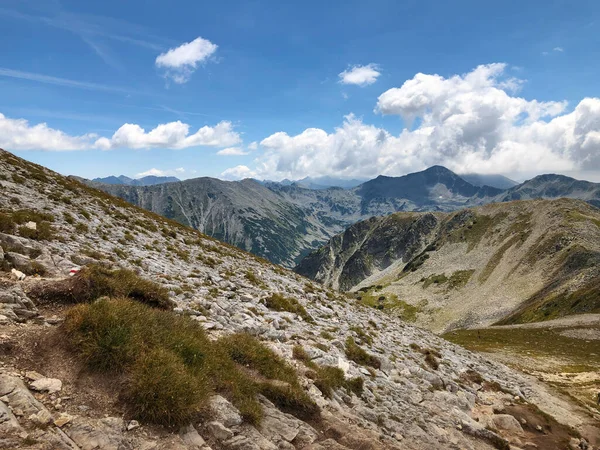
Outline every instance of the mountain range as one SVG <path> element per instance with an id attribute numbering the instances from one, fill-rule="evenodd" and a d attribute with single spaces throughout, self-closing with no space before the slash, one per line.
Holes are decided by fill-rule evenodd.
<path id="1" fill-rule="evenodd" d="M 111 176 L 100 178 L 95 178 L 91 181 L 112 185 L 119 185 L 142 186 L 148 186 L 160 184 L 181 181 L 177 178 L 172 176 L 158 176 L 150 175 L 136 179 L 130 178 L 124 175 L 118 176 Z"/>
<path id="2" fill-rule="evenodd" d="M 285 267 L 294 267 L 310 252 L 354 223 L 375 216 L 381 216 L 401 211 L 452 211 L 485 204 L 520 199 L 571 197 L 585 200 L 593 204 L 600 204 L 600 185 L 557 175 L 543 175 L 506 189 L 477 184 L 490 179 L 485 176 L 467 176 L 474 184 L 444 167 L 434 166 L 423 171 L 399 177 L 380 176 L 351 188 L 332 187 L 312 190 L 297 183 L 265 183 L 250 179 L 239 181 L 225 181 L 207 177 L 151 186 L 138 186 L 109 184 L 92 181 L 91 185 L 151 211 L 193 227 L 216 238 L 237 246 Z M 509 179 L 499 179 L 508 184 Z"/>

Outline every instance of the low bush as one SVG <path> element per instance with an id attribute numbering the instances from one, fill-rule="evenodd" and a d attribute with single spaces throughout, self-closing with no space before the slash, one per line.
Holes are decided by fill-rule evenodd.
<path id="1" fill-rule="evenodd" d="M 301 345 L 295 345 L 293 349 L 293 357 L 298 360 L 302 361 L 312 371 L 307 375 L 314 380 L 315 385 L 322 393 L 325 398 L 331 398 L 334 390 L 344 387 L 350 392 L 354 392 L 355 394 L 360 396 L 362 393 L 364 380 L 360 377 L 353 378 L 346 380 L 343 370 L 337 367 L 331 366 L 318 366 L 315 362 L 311 361 L 307 353 Z"/>
<path id="2" fill-rule="evenodd" d="M 102 296 L 119 297 L 127 297 L 157 308 L 168 308 L 172 306 L 172 302 L 169 298 L 167 289 L 152 281 L 141 277 L 131 270 L 123 269 L 112 270 L 99 264 L 92 264 L 85 267 L 77 274 L 70 278 L 43 284 L 33 287 L 30 294 L 40 302 L 71 303 L 90 302 Z"/>
<path id="3" fill-rule="evenodd" d="M 284 410 L 301 418 L 316 418 L 319 412 L 318 408 L 301 386 L 294 369 L 273 351 L 250 335 L 236 334 L 211 341 L 197 322 L 188 317 L 157 309 L 126 299 L 101 299 L 93 303 L 77 305 L 70 310 L 62 328 L 73 350 L 77 352 L 91 370 L 124 374 L 125 380 L 121 396 L 130 414 L 143 421 L 173 426 L 189 422 L 205 406 L 207 399 L 216 391 L 230 399 L 249 423 L 259 424 L 263 413 L 257 395 L 262 394 Z"/>
<path id="4" fill-rule="evenodd" d="M 303 306 L 294 298 L 284 296 L 278 293 L 274 293 L 269 297 L 265 298 L 263 301 L 266 307 L 275 311 L 282 311 L 294 313 L 296 314 L 306 321 L 310 323 L 315 322 Z"/>
<path id="5" fill-rule="evenodd" d="M 374 368 L 379 369 L 381 365 L 380 360 L 376 357 L 368 353 L 356 343 L 352 337 L 348 337 L 346 341 L 345 350 L 346 356 L 351 360 L 355 362 L 360 365 L 373 367 Z"/>

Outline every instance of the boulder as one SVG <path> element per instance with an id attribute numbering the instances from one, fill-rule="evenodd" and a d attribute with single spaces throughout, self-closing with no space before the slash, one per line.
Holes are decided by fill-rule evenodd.
<path id="1" fill-rule="evenodd" d="M 30 387 L 34 390 L 42 392 L 47 392 L 51 394 L 58 392 L 62 389 L 62 384 L 61 380 L 57 379 L 49 378 L 40 378 L 30 384 Z"/>

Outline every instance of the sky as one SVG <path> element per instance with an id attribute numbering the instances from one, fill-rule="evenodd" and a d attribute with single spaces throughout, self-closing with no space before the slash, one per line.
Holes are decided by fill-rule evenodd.
<path id="1" fill-rule="evenodd" d="M 182 179 L 205 176 L 233 179 L 249 177 L 275 180 L 325 176 L 367 179 L 379 175 L 398 176 L 439 164 L 459 173 L 500 173 L 520 181 L 542 173 L 561 173 L 600 182 L 600 3 L 596 0 L 509 0 L 502 2 L 427 0 L 234 1 L 150 0 L 145 1 L 1 0 L 2 38 L 0 42 L 0 147 L 59 172 L 91 178 L 112 175 L 175 175 Z"/>

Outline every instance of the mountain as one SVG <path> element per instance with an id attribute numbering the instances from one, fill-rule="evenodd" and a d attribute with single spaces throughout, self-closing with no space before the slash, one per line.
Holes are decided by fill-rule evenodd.
<path id="1" fill-rule="evenodd" d="M 367 180 L 349 179 L 345 179 L 326 176 L 321 177 L 306 177 L 295 182 L 298 186 L 313 189 L 325 189 L 331 187 L 339 187 L 347 189 L 353 188 L 365 182 Z"/>
<path id="2" fill-rule="evenodd" d="M 440 333 L 455 328 L 482 326 L 498 323 L 511 324 L 552 319 L 574 314 L 600 312 L 600 210 L 580 200 L 560 199 L 498 203 L 450 213 L 398 213 L 357 223 L 333 238 L 324 246 L 308 255 L 295 269 L 298 273 L 336 289 L 351 290 L 366 299 L 397 302 L 400 310 L 411 311 L 411 321 Z"/>
<path id="3" fill-rule="evenodd" d="M 150 186 L 160 184 L 176 182 L 180 181 L 178 178 L 170 176 L 157 176 L 151 175 L 136 179 L 133 179 L 122 175 L 118 177 L 112 176 L 101 178 L 96 178 L 92 180 L 93 182 L 111 185 L 120 185 L 143 186 Z"/>
<path id="4" fill-rule="evenodd" d="M 298 275 L 169 220 L 0 150 L 0 286 L 0 355 L 0 442 L 6 449 L 148 448 L 165 449 L 385 449 L 466 448 L 488 450 L 526 441 L 539 448 L 560 449 L 571 438 L 595 447 L 598 428 L 590 413 L 569 397 L 559 396 L 537 380 L 396 319 L 375 308 L 366 308 L 352 299 L 313 284 Z"/>
<path id="5" fill-rule="evenodd" d="M 596 183 L 584 181 L 561 175 L 553 174 L 547 174 L 538 176 L 521 184 L 511 188 L 496 197 L 493 201 L 503 201 L 522 200 L 538 198 L 557 198 L 561 197 L 570 198 L 575 198 L 584 200 L 596 206 L 600 206 L 600 183 Z"/>
<path id="6" fill-rule="evenodd" d="M 318 190 L 305 188 L 297 184 L 263 183 L 250 179 L 232 182 L 209 178 L 200 178 L 150 187 L 98 184 L 93 185 L 129 202 L 177 221 L 287 267 L 293 267 L 309 252 L 357 221 L 376 215 L 389 214 L 397 211 L 428 210 L 446 211 L 483 203 L 503 192 L 490 187 L 477 187 L 468 183 L 452 172 L 442 167 L 435 167 L 422 172 L 397 178 L 379 177 L 351 189 L 332 187 Z"/>
<path id="7" fill-rule="evenodd" d="M 476 186 L 489 186 L 504 190 L 509 189 L 519 184 L 519 183 L 506 177 L 502 175 L 486 174 L 479 174 L 472 173 L 468 174 L 460 174 L 459 176 L 468 182 Z"/>

